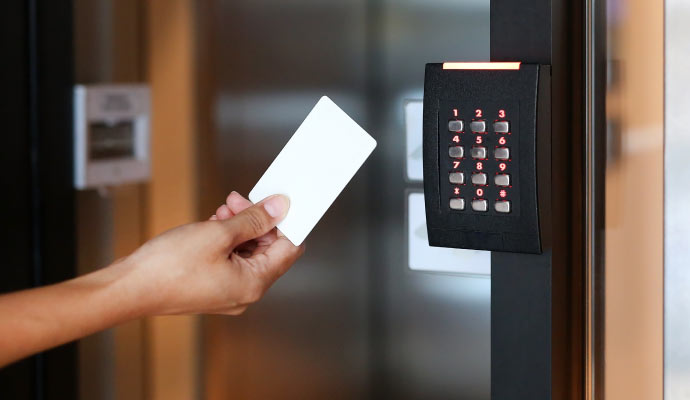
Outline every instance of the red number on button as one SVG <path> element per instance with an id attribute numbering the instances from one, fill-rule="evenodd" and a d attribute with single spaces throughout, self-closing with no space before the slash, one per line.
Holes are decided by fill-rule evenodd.
<path id="1" fill-rule="evenodd" d="M 478 188 L 476 191 L 476 195 L 479 197 L 482 197 L 484 194 L 484 192 L 482 188 Z"/>
<path id="2" fill-rule="evenodd" d="M 504 172 L 507 167 L 506 163 L 501 163 L 499 165 L 499 169 Z"/>
<path id="3" fill-rule="evenodd" d="M 504 136 L 501 136 L 498 141 L 500 145 L 504 145 L 506 144 L 506 140 Z"/>
<path id="4" fill-rule="evenodd" d="M 460 141 L 459 135 L 455 135 L 452 140 L 453 142 L 457 143 L 461 142 Z"/>
<path id="5" fill-rule="evenodd" d="M 475 115 L 477 118 L 481 118 L 483 115 L 483 113 L 481 109 L 476 109 L 475 111 Z"/>
<path id="6" fill-rule="evenodd" d="M 498 114 L 499 118 L 504 118 L 506 117 L 506 113 L 505 110 L 501 109 L 502 110 L 499 110 Z"/>
<path id="7" fill-rule="evenodd" d="M 483 142 L 483 138 L 480 136 L 476 136 L 475 142 L 477 143 L 475 144 L 482 144 Z"/>
<path id="8" fill-rule="evenodd" d="M 483 170 L 483 163 L 481 162 L 477 162 L 476 165 L 476 169 L 479 170 Z"/>
<path id="9" fill-rule="evenodd" d="M 455 195 L 459 195 L 460 193 L 460 189 L 457 187 L 454 188 L 454 193 Z"/>
<path id="10" fill-rule="evenodd" d="M 500 190 L 499 195 L 501 198 L 505 198 L 507 195 L 507 194 L 506 190 Z"/>
<path id="11" fill-rule="evenodd" d="M 454 118 L 455 117 L 459 116 L 458 115 L 458 109 L 453 109 Z"/>
<path id="12" fill-rule="evenodd" d="M 453 168 L 456 169 L 459 167 L 460 163 L 459 161 L 453 161 Z"/>

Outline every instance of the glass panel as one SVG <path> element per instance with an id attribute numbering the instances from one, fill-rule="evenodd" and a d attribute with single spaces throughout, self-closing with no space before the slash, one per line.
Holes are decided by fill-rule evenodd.
<path id="1" fill-rule="evenodd" d="M 690 271 L 687 264 L 690 259 L 690 246 L 688 246 L 690 235 L 690 214 L 686 205 L 690 196 L 690 176 L 687 172 L 688 158 L 690 151 L 690 130 L 686 122 L 687 111 L 690 107 L 690 76 L 687 69 L 690 64 L 690 53 L 688 45 L 690 41 L 690 6 L 686 0 L 665 0 L 665 7 L 665 193 L 664 240 L 665 248 L 664 353 L 664 398 L 671 400 L 688 398 L 690 394 L 690 320 Z"/>
<path id="2" fill-rule="evenodd" d="M 445 398 L 459 396 L 475 399 L 490 399 L 490 280 L 431 273 L 405 271 L 407 261 L 404 253 L 396 250 L 404 247 L 405 231 L 402 225 L 405 201 L 387 199 L 376 204 L 371 217 L 381 220 L 374 234 L 379 245 L 371 250 L 371 256 L 381 268 L 373 277 L 377 287 L 386 288 L 380 295 L 382 320 L 375 327 L 381 336 L 373 345 L 378 347 L 375 354 L 381 357 L 387 385 L 383 394 L 392 398 Z M 379 143 L 371 188 L 377 187 L 384 193 L 398 194 L 416 186 L 404 181 L 405 154 L 403 105 L 406 99 L 421 99 L 423 95 L 424 64 L 430 62 L 457 61 L 489 61 L 489 0 L 469 1 L 388 0 L 383 2 L 380 18 L 374 22 L 381 37 L 380 60 L 373 82 L 375 129 L 380 132 Z"/>
<path id="3" fill-rule="evenodd" d="M 308 238 L 306 256 L 256 305 L 240 318 L 204 317 L 204 391 L 207 398 L 457 398 L 488 399 L 490 395 L 490 279 L 410 271 L 407 265 L 406 194 L 422 185 L 406 179 L 404 100 L 422 98 L 425 62 L 489 60 L 489 0 L 322 1 L 316 0 L 220 0 L 199 6 L 201 103 L 202 117 L 201 157 L 200 210 L 214 210 L 229 189 L 246 195 L 321 95 L 328 95 L 378 140 L 377 150 Z"/>

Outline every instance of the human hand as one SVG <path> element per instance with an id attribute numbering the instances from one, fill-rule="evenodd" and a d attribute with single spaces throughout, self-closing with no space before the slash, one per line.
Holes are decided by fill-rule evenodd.
<path id="1" fill-rule="evenodd" d="M 250 304 L 259 300 L 267 289 L 288 269 L 305 250 L 302 246 L 296 247 L 274 227 L 288 211 L 288 199 L 283 196 L 272 196 L 255 205 L 233 192 L 211 220 L 182 226 L 164 233 L 146 243 L 132 254 L 108 267 L 61 283 L 0 296 L 0 367 L 29 355 L 85 336 L 120 323 L 148 315 L 198 313 L 241 314 Z"/>
<path id="2" fill-rule="evenodd" d="M 259 300 L 265 292 L 303 254 L 304 246 L 295 246 L 274 227 L 287 213 L 289 202 L 285 196 L 272 196 L 255 205 L 234 191 L 228 197 L 225 205 L 220 206 L 211 220 L 182 226 L 166 232 L 146 243 L 115 267 L 126 270 L 127 287 L 139 288 L 135 294 L 148 308 L 146 314 L 212 313 L 236 315 L 241 313 L 251 304 Z"/>
<path id="3" fill-rule="evenodd" d="M 226 203 L 218 207 L 215 214 L 209 220 L 226 220 L 240 213 L 254 204 L 233 190 L 226 199 Z M 275 228 L 260 237 L 242 244 L 235 249 L 235 253 L 243 257 L 250 257 L 255 251 L 265 249 L 280 238 L 287 240 L 282 233 Z"/>

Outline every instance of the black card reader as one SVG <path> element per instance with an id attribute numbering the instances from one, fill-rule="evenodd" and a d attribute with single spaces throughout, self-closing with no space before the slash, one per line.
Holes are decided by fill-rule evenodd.
<path id="1" fill-rule="evenodd" d="M 540 227 L 540 202 L 549 201 L 538 194 L 539 185 L 550 187 L 550 67 L 545 65 L 510 63 L 461 63 L 427 64 L 424 89 L 423 150 L 425 203 L 429 244 L 433 246 L 526 253 L 542 253 Z"/>

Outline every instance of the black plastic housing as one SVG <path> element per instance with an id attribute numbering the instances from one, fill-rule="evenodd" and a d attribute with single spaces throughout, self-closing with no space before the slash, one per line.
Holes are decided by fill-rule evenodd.
<path id="1" fill-rule="evenodd" d="M 523 63 L 518 70 L 444 70 L 442 63 L 426 65 L 424 96 L 423 143 L 424 183 L 428 236 L 430 246 L 541 254 L 543 245 L 540 230 L 540 203 L 550 199 L 541 199 L 537 192 L 549 193 L 550 183 L 550 66 Z M 508 164 L 511 180 L 508 197 L 512 206 L 510 214 L 500 214 L 493 210 L 494 201 L 503 200 L 499 195 L 499 188 L 494 185 L 485 186 L 483 196 L 489 201 L 489 212 L 473 212 L 470 203 L 476 196 L 477 187 L 468 182 L 459 187 L 449 183 L 448 174 L 452 171 L 447 150 L 454 133 L 448 131 L 449 110 L 459 109 L 459 118 L 465 121 L 465 132 L 458 134 L 466 152 L 460 167 L 468 180 L 477 162 L 467 154 L 478 134 L 470 132 L 469 126 L 476 109 L 482 109 L 488 126 L 497 120 L 498 110 L 506 110 L 511 124 L 511 132 L 508 137 L 512 156 Z M 490 129 L 484 136 L 483 146 L 490 148 L 490 157 L 482 162 L 483 171 L 488 174 L 490 181 L 498 172 L 499 161 L 491 158 L 500 135 Z M 455 188 L 461 191 L 466 202 L 465 211 L 451 210 L 448 204 Z M 545 169 L 538 174 L 538 168 Z"/>

